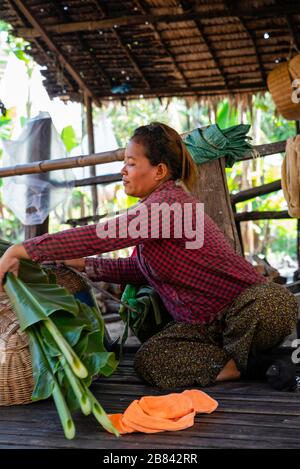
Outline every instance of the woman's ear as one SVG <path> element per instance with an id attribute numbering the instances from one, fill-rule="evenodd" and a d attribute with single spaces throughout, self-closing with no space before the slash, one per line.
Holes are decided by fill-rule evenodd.
<path id="1" fill-rule="evenodd" d="M 162 180 L 168 176 L 169 175 L 169 171 L 168 166 L 164 163 L 159 163 L 156 167 L 156 175 L 155 179 L 158 180 Z"/>

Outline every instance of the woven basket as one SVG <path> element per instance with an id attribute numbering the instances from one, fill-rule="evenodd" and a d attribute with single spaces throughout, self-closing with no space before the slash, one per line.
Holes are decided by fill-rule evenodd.
<path id="1" fill-rule="evenodd" d="M 33 381 L 30 350 L 29 352 L 28 339 L 26 333 L 20 331 L 19 323 L 14 312 L 11 307 L 9 299 L 5 293 L 0 293 L 0 405 L 5 406 L 30 403 L 34 384 Z"/>
<path id="2" fill-rule="evenodd" d="M 274 101 L 277 109 L 280 114 L 288 120 L 296 120 L 300 119 L 300 104 L 293 103 L 292 98 L 292 94 L 294 90 L 292 86 L 293 77 L 291 75 L 288 61 L 280 64 L 276 67 L 268 74 L 267 81 L 268 87 Z"/>
<path id="3" fill-rule="evenodd" d="M 293 81 L 295 79 L 300 79 L 300 54 L 298 54 L 292 58 L 289 62 L 288 64 L 289 68 L 289 71 Z"/>
<path id="4" fill-rule="evenodd" d="M 34 385 L 32 373 L 31 357 L 29 347 L 27 333 L 21 332 L 18 321 L 12 307 L 9 299 L 6 294 L 0 292 L 0 406 L 8 406 L 20 404 L 27 404 L 32 402 L 31 397 Z M 73 294 L 81 290 L 86 287 L 84 281 L 74 273 L 66 269 L 62 266 L 55 266 L 55 272 L 58 284 L 65 287 Z"/>
<path id="5" fill-rule="evenodd" d="M 72 271 L 67 268 L 62 264 L 57 265 L 49 265 L 45 268 L 49 267 L 53 271 L 56 276 L 56 280 L 58 285 L 64 287 L 73 295 L 78 292 L 87 289 L 87 285 L 81 277 Z"/>

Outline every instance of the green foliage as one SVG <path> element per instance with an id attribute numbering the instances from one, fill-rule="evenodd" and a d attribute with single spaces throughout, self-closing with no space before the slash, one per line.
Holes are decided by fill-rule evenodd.
<path id="1" fill-rule="evenodd" d="M 270 93 L 265 93 L 265 96 L 253 96 L 253 105 L 254 109 L 261 110 L 262 114 L 261 125 L 261 130 L 263 138 L 260 143 L 268 143 L 283 140 L 295 135 L 296 130 L 294 121 L 288 121 L 278 114 L 273 100 L 272 99 Z"/>
<path id="2" fill-rule="evenodd" d="M 74 129 L 73 126 L 69 125 L 69 126 L 64 127 L 61 133 L 61 137 L 65 145 L 68 152 L 71 152 L 72 149 L 78 146 L 79 142 Z"/>
<path id="3" fill-rule="evenodd" d="M 0 115 L 0 140 L 7 140 L 11 138 L 13 120 L 14 108 L 11 108 L 6 110 L 6 114 L 4 115 Z"/>
<path id="4" fill-rule="evenodd" d="M 25 126 L 29 119 L 27 117 L 23 116 L 21 116 L 20 119 L 20 123 L 22 128 Z"/>
<path id="5" fill-rule="evenodd" d="M 141 125 L 145 125 L 152 121 L 161 121 L 166 123 L 169 121 L 168 116 L 167 109 L 163 107 L 158 99 L 151 100 L 145 100 L 131 101 L 125 104 L 127 106 L 111 105 L 108 110 L 108 116 L 111 120 L 115 136 L 120 147 L 124 147 L 132 134 L 137 127 Z"/>
<path id="6" fill-rule="evenodd" d="M 29 336 L 34 382 L 33 400 L 45 399 L 52 395 L 65 433 L 66 438 L 73 438 L 75 434 L 75 429 L 70 412 L 80 408 L 85 415 L 93 411 L 94 402 L 101 406 L 87 389 L 91 384 L 93 376 L 101 374 L 108 376 L 112 374 L 118 364 L 113 354 L 106 351 L 103 344 L 104 336 L 104 323 L 97 302 L 91 307 L 80 302 L 64 288 L 52 283 L 53 275 L 49 276 L 36 263 L 27 260 L 21 262 L 20 274 L 18 278 L 10 273 L 7 274 L 4 288 L 10 300 L 19 322 L 21 330 L 26 331 Z M 117 432 L 102 409 L 102 414 L 95 416 L 103 427 L 118 436 Z M 8 242 L 0 241 L 0 256 L 4 253 L 9 246 Z"/>
<path id="7" fill-rule="evenodd" d="M 216 116 L 216 120 L 221 129 L 225 129 L 232 126 L 240 124 L 239 120 L 238 111 L 236 107 L 232 106 L 230 106 L 228 99 L 226 99 L 218 105 Z"/>
<path id="8" fill-rule="evenodd" d="M 13 50 L 13 52 L 18 59 L 21 60 L 27 64 L 31 63 L 30 62 L 30 60 L 24 51 L 24 50 L 16 48 L 16 49 Z"/>

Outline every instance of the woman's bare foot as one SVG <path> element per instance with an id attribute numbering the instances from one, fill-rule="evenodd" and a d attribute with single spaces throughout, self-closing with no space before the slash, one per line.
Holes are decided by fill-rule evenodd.
<path id="1" fill-rule="evenodd" d="M 227 381 L 236 380 L 240 379 L 241 374 L 237 368 L 235 363 L 233 359 L 230 359 L 218 375 L 216 379 L 216 382 Z"/>

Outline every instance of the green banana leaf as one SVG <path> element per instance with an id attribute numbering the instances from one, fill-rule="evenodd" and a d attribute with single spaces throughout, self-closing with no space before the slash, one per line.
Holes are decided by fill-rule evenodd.
<path id="1" fill-rule="evenodd" d="M 19 278 L 26 283 L 54 283 L 49 281 L 49 277 L 45 271 L 36 263 L 30 260 L 24 260 L 26 259 L 20 261 Z M 0 239 L 0 258 L 4 253 L 12 244 L 6 241 Z"/>
<path id="2" fill-rule="evenodd" d="M 41 322 L 40 328 L 50 356 L 59 356 L 61 352 L 53 338 L 42 322 L 50 316 L 53 321 L 69 344 L 73 347 L 77 344 L 79 345 L 75 349 L 80 359 L 95 353 L 103 353 L 103 357 L 101 360 L 97 359 L 99 366 L 96 370 L 93 365 L 91 369 L 93 374 L 101 374 L 101 366 L 105 367 L 105 375 L 108 371 L 108 364 L 111 364 L 111 374 L 116 369 L 118 362 L 113 359 L 114 354 L 109 355 L 106 351 L 103 345 L 103 322 L 99 318 L 96 308 L 89 307 L 74 298 L 65 288 L 50 284 L 26 284 L 12 274 L 8 274 L 5 285 L 5 289 L 9 297 L 20 324 L 21 330 L 26 330 L 36 324 Z M 88 363 L 92 360 L 90 357 Z"/>
<path id="3" fill-rule="evenodd" d="M 52 394 L 54 386 L 53 374 L 48 364 L 44 354 L 40 347 L 39 342 L 36 337 L 36 333 L 33 328 L 29 328 L 27 332 L 28 333 L 30 350 L 31 351 L 32 363 L 33 376 L 35 385 L 31 397 L 33 401 L 35 401 L 49 398 Z"/>
<path id="4" fill-rule="evenodd" d="M 44 320 L 53 313 L 57 311 L 67 311 L 75 316 L 78 314 L 78 306 L 74 297 L 68 293 L 66 289 L 57 285 L 51 284 L 26 284 L 20 279 L 9 273 L 6 280 L 5 287 L 6 292 L 10 298 L 14 310 L 18 319 L 22 331 L 24 331 L 29 327 L 40 321 Z"/>
<path id="5" fill-rule="evenodd" d="M 250 125 L 244 124 L 236 125 L 222 130 L 216 123 L 203 128 L 199 128 L 186 135 L 183 139 L 186 146 L 197 164 L 201 164 L 218 158 L 225 157 L 226 165 L 228 167 L 232 167 L 234 163 L 242 159 L 246 152 L 254 153 L 252 145 L 248 141 L 252 139 L 247 134 L 250 128 Z"/>
<path id="6" fill-rule="evenodd" d="M 100 404 L 88 389 L 95 375 L 109 376 L 116 368 L 118 364 L 114 354 L 106 351 L 103 343 L 104 335 L 104 322 L 98 305 L 93 295 L 94 308 L 78 301 L 66 288 L 58 286 L 55 282 L 56 278 L 48 268 L 46 272 L 36 263 L 27 260 L 20 263 L 19 277 L 15 277 L 11 272 L 7 274 L 4 286 L 20 324 L 20 328 L 28 334 L 31 354 L 34 383 L 34 389 L 32 395 L 34 401 L 53 397 L 66 438 L 73 438 L 75 434 L 75 428 L 70 412 L 79 409 L 86 415 L 92 412 L 101 425 L 118 436 L 118 433 L 109 420 Z M 9 246 L 7 242 L 0 240 L 0 256 L 4 253 Z"/>
<path id="7" fill-rule="evenodd" d="M 71 346 L 77 345 L 80 357 L 94 353 L 103 353 L 103 358 L 95 361 L 100 364 L 96 370 L 94 365 L 92 370 L 100 374 L 102 364 L 105 369 L 105 375 L 112 374 L 118 364 L 113 353 L 107 353 L 103 344 L 104 334 L 104 322 L 97 301 L 93 295 L 95 307 L 91 307 L 78 301 L 64 288 L 49 282 L 49 275 L 51 279 L 51 272 L 47 268 L 47 273 L 37 264 L 29 260 L 22 260 L 20 264 L 19 278 L 8 273 L 5 285 L 5 289 L 9 297 L 20 324 L 21 331 L 28 330 L 34 325 L 50 317 Z M 50 356 L 57 356 L 61 353 L 51 335 L 41 323 L 41 328 L 46 346 Z M 11 244 L 0 239 L 0 255 L 2 255 Z M 46 367 L 42 366 L 41 375 Z M 52 281 L 56 278 L 52 276 Z"/>

